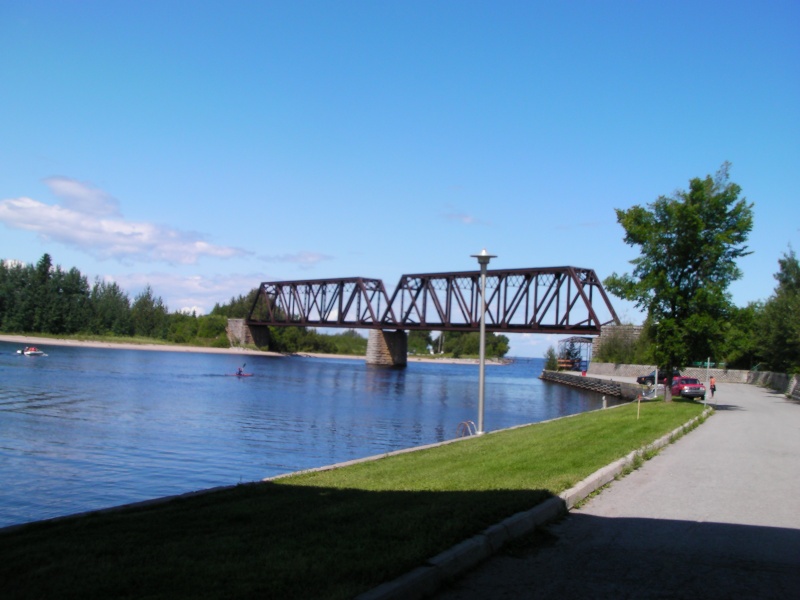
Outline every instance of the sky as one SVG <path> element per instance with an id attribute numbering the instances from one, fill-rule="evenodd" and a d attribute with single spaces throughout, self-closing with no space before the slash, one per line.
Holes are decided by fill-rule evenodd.
<path id="1" fill-rule="evenodd" d="M 201 314 L 268 281 L 353 277 L 381 278 L 391 291 L 402 274 L 478 270 L 474 255 L 484 249 L 496 256 L 489 269 L 566 266 L 594 269 L 600 278 L 630 272 L 639 249 L 626 245 L 615 211 L 654 202 L 731 163 L 730 177 L 754 209 L 754 226 L 747 244 L 752 253 L 738 262 L 744 276 L 729 288 L 736 305 L 767 299 L 774 291 L 778 260 L 791 248 L 800 249 L 800 8 L 797 1 L 424 1 L 0 0 L 0 259 L 35 263 L 47 252 L 65 270 L 76 266 L 84 276 L 117 282 L 133 298 L 149 284 L 171 310 L 194 309 Z M 513 333 L 509 355 L 541 357 L 558 338 Z M 644 317 L 632 304 L 610 298 L 622 321 L 641 324 Z"/>

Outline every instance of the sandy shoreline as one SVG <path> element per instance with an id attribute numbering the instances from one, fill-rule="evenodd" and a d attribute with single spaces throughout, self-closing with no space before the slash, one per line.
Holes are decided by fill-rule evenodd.
<path id="1" fill-rule="evenodd" d="M 65 346 L 113 349 L 143 350 L 202 353 L 248 355 L 282 356 L 281 354 L 272 352 L 265 352 L 243 348 L 220 348 L 159 344 L 145 344 L 74 340 L 70 339 L 12 335 L 0 335 L 0 341 L 18 343 L 22 346 L 34 345 L 44 350 L 49 346 Z"/>
<path id="2" fill-rule="evenodd" d="M 28 346 L 37 346 L 44 350 L 49 346 L 64 346 L 156 351 L 200 353 L 235 355 L 249 355 L 279 357 L 294 356 L 320 358 L 365 360 L 365 356 L 312 353 L 301 353 L 290 355 L 267 351 L 262 351 L 239 347 L 219 348 L 162 344 L 145 344 L 74 340 L 70 339 L 14 335 L 0 335 L 0 341 L 11 343 L 18 343 L 21 347 Z M 478 359 L 433 358 L 413 356 L 408 356 L 408 362 L 424 362 L 448 364 L 478 364 Z M 487 360 L 486 365 L 499 365 L 504 363 L 493 360 Z"/>

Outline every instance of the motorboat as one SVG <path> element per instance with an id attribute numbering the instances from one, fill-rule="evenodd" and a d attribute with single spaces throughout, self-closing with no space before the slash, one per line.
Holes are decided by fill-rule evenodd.
<path id="1" fill-rule="evenodd" d="M 22 354 L 26 356 L 46 356 L 46 353 L 40 349 L 34 346 L 30 346 L 32 347 L 27 347 L 22 350 L 17 351 L 18 354 Z"/>

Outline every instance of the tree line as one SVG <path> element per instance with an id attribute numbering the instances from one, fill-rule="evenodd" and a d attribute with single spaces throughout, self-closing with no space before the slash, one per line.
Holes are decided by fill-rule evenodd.
<path id="1" fill-rule="evenodd" d="M 144 338 L 172 343 L 212 347 L 226 347 L 230 346 L 226 330 L 228 313 L 244 318 L 250 305 L 244 297 L 232 299 L 229 305 L 217 305 L 209 315 L 188 314 L 180 311 L 170 312 L 162 298 L 155 293 L 150 285 L 132 299 L 117 283 L 96 279 L 92 283 L 76 268 L 65 270 L 54 264 L 50 254 L 44 254 L 35 265 L 0 260 L 0 332 L 74 336 L 112 336 L 118 338 Z M 353 332 L 328 337 L 300 328 L 286 328 L 275 334 L 271 350 L 282 352 L 314 351 L 332 353 L 365 354 L 366 340 Z"/>
<path id="2" fill-rule="evenodd" d="M 140 337 L 179 343 L 196 343 L 206 345 L 219 345 L 226 341 L 224 318 L 209 315 L 200 317 L 179 312 L 170 313 L 162 298 L 156 295 L 150 285 L 132 299 L 117 283 L 96 279 L 92 283 L 75 267 L 65 271 L 60 265 L 55 265 L 50 254 L 44 254 L 35 265 L 0 260 L 0 331 L 7 333 L 21 333 L 55 335 L 87 335 L 91 336 Z"/>
<path id="3" fill-rule="evenodd" d="M 170 312 L 162 298 L 156 294 L 150 285 L 132 299 L 117 283 L 95 279 L 92 283 L 76 268 L 65 270 L 54 264 L 50 254 L 44 254 L 36 264 L 23 264 L 13 261 L 0 261 L 0 332 L 26 334 L 108 336 L 120 338 L 145 338 L 172 343 L 226 348 L 230 345 L 226 330 L 228 318 L 247 318 L 258 292 L 257 288 L 221 304 L 217 303 L 208 315 L 200 315 L 178 311 Z M 298 327 L 270 327 L 268 350 L 286 353 L 312 352 L 334 354 L 366 355 L 367 339 L 354 330 L 333 334 L 323 334 L 312 328 Z M 455 357 L 478 354 L 478 333 L 448 333 L 446 338 L 433 340 L 431 332 L 413 331 L 409 335 L 409 352 L 428 355 L 434 346 Z M 487 356 L 503 357 L 508 351 L 508 338 L 487 333 Z"/>

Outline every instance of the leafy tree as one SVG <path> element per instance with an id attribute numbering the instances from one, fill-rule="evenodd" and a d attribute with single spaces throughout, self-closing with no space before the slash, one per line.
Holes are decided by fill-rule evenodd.
<path id="1" fill-rule="evenodd" d="M 433 346 L 432 336 L 430 331 L 411 330 L 408 334 L 408 352 L 415 354 L 429 354 L 429 348 Z"/>
<path id="2" fill-rule="evenodd" d="M 794 251 L 790 249 L 779 262 L 779 270 L 775 277 L 778 283 L 773 295 L 767 300 L 762 311 L 757 320 L 757 338 L 763 359 L 769 368 L 774 371 L 787 373 L 800 371 L 800 265 Z"/>
<path id="3" fill-rule="evenodd" d="M 491 356 L 499 358 L 505 357 L 510 349 L 510 342 L 508 337 L 504 335 L 491 334 Z"/>
<path id="4" fill-rule="evenodd" d="M 454 358 L 458 358 L 464 356 L 477 356 L 480 352 L 480 336 L 479 332 L 460 332 L 454 331 L 448 333 L 444 343 L 444 352 L 451 353 Z M 506 336 L 488 332 L 485 341 L 485 350 L 486 356 L 499 358 L 505 356 L 509 349 L 509 341 Z"/>
<path id="5" fill-rule="evenodd" d="M 752 205 L 739 198 L 741 187 L 729 181 L 729 163 L 724 163 L 714 177 L 696 178 L 689 181 L 689 189 L 676 191 L 672 197 L 661 196 L 646 207 L 637 205 L 627 210 L 616 209 L 617 219 L 625 231 L 624 241 L 629 245 L 640 247 L 640 257 L 631 261 L 634 267 L 633 274 L 612 274 L 603 283 L 610 293 L 635 303 L 637 307 L 646 311 L 658 339 L 657 363 L 681 366 L 693 360 L 703 360 L 709 356 L 717 360 L 723 351 L 725 327 L 732 305 L 728 288 L 731 282 L 742 277 L 736 261 L 749 253 L 745 244 L 753 224 Z"/>
<path id="6" fill-rule="evenodd" d="M 227 318 L 220 315 L 211 314 L 199 317 L 198 322 L 197 337 L 201 338 L 210 339 L 216 338 L 222 335 L 226 334 Z"/>
<path id="7" fill-rule="evenodd" d="M 734 307 L 730 312 L 730 317 L 725 324 L 725 342 L 723 348 L 722 358 L 728 368 L 739 369 L 751 369 L 758 363 L 760 352 L 757 337 L 759 317 L 763 311 L 763 303 L 754 302 L 743 308 Z"/>
<path id="8" fill-rule="evenodd" d="M 646 330 L 639 337 L 626 333 L 627 325 L 613 327 L 604 327 L 602 335 L 602 342 L 599 346 L 598 350 L 593 356 L 593 361 L 620 364 L 642 364 L 652 362 L 654 358 L 648 349 L 652 346 L 651 333 Z"/>
<path id="9" fill-rule="evenodd" d="M 335 347 L 336 354 L 358 355 L 366 355 L 367 342 L 367 338 L 358 333 L 356 330 L 351 329 L 331 336 L 329 336 Z"/>
<path id="10" fill-rule="evenodd" d="M 176 312 L 169 315 L 168 321 L 169 323 L 169 328 L 167 336 L 167 340 L 174 343 L 181 344 L 192 342 L 198 337 L 198 330 L 199 324 L 196 314 L 187 314 L 183 312 Z"/>

